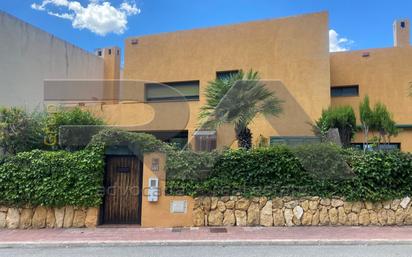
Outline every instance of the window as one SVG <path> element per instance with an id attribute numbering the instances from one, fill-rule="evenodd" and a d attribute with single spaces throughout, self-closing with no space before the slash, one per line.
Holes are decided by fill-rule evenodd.
<path id="1" fill-rule="evenodd" d="M 102 56 L 102 51 L 100 49 L 98 52 L 98 56 Z"/>
<path id="2" fill-rule="evenodd" d="M 232 70 L 228 71 L 222 71 L 216 72 L 216 78 L 221 79 L 226 79 L 237 74 L 238 72 L 239 74 L 239 70 Z"/>
<path id="3" fill-rule="evenodd" d="M 272 136 L 274 137 L 270 137 L 270 145 L 278 145 L 283 144 L 291 146 L 295 146 L 299 145 L 308 144 L 320 143 L 320 139 L 319 137 L 311 136 L 283 136 L 285 137 L 279 136 Z"/>
<path id="4" fill-rule="evenodd" d="M 117 55 L 120 55 L 120 50 L 117 50 Z"/>
<path id="5" fill-rule="evenodd" d="M 146 84 L 146 101 L 159 101 L 182 100 L 199 100 L 199 81 L 187 81 L 183 82 L 158 83 L 150 83 Z"/>
<path id="6" fill-rule="evenodd" d="M 111 55 L 111 49 L 109 49 L 108 52 L 109 55 Z"/>
<path id="7" fill-rule="evenodd" d="M 396 150 L 400 150 L 401 148 L 401 143 L 382 143 L 378 146 L 374 146 L 371 144 L 367 146 L 367 149 L 370 151 L 382 150 L 385 151 Z M 364 146 L 363 143 L 351 143 L 351 145 L 352 147 L 357 149 L 362 150 Z"/>
<path id="8" fill-rule="evenodd" d="M 359 96 L 359 86 L 357 85 L 350 85 L 348 86 L 335 86 L 331 87 L 331 97 L 340 97 L 355 96 Z"/>

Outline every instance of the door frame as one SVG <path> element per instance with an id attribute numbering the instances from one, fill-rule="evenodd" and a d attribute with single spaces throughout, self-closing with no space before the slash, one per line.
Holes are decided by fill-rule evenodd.
<path id="1" fill-rule="evenodd" d="M 103 184 L 103 189 L 104 189 L 102 197 L 102 203 L 100 207 L 99 224 L 102 225 L 141 225 L 142 221 L 142 210 L 143 178 L 143 160 L 142 160 L 137 156 L 133 154 L 126 154 L 124 152 L 120 154 L 111 153 L 109 154 L 105 154 L 104 160 L 105 162 L 105 166 Z M 107 162 L 108 158 L 112 158 L 110 157 L 131 157 L 135 158 L 136 161 L 138 166 L 138 177 L 139 175 L 138 184 L 139 189 L 138 202 L 138 207 L 137 211 L 138 215 L 136 223 L 127 224 L 119 223 L 104 223 L 105 218 L 104 216 L 106 204 L 105 199 L 106 188 L 107 178 L 107 167 L 108 169 Z"/>

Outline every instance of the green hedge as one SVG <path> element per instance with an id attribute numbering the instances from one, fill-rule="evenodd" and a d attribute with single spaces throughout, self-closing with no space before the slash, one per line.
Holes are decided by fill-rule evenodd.
<path id="1" fill-rule="evenodd" d="M 221 196 L 238 194 L 246 196 L 320 196 L 324 197 L 339 196 L 345 197 L 349 200 L 369 200 L 374 201 L 397 198 L 412 194 L 412 154 L 395 151 L 387 152 L 363 152 L 350 149 L 343 150 L 335 146 L 322 144 L 304 146 L 296 148 L 281 147 L 261 148 L 250 150 L 229 150 L 224 152 L 217 158 L 207 177 L 201 180 L 188 178 L 196 178 L 196 171 L 189 171 L 180 166 L 181 172 L 187 173 L 193 172 L 192 176 L 185 174 L 186 178 L 182 178 L 178 176 L 168 176 L 167 185 L 167 193 L 173 195 L 181 194 L 194 196 L 209 195 Z"/>
<path id="2" fill-rule="evenodd" d="M 5 205 L 20 206 L 28 204 L 35 206 L 41 205 L 55 207 L 68 205 L 89 207 L 100 206 L 102 199 L 102 191 L 104 167 L 104 162 L 100 151 L 88 150 L 84 150 L 71 153 L 64 151 L 46 151 L 34 150 L 29 152 L 21 152 L 14 156 L 8 157 L 0 167 L 0 204 Z"/>

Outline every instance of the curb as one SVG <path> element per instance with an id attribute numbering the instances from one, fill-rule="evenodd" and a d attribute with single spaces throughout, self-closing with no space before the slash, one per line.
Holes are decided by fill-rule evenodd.
<path id="1" fill-rule="evenodd" d="M 65 248 L 88 247 L 116 247 L 153 246 L 240 246 L 249 245 L 253 246 L 288 245 L 293 245 L 297 246 L 301 245 L 310 246 L 345 245 L 412 245 L 412 240 L 397 240 L 377 239 L 375 240 L 161 240 L 139 241 L 91 241 L 87 242 L 83 241 L 67 241 L 45 242 L 37 242 L 33 241 L 25 242 L 14 242 L 0 243 L 0 249 L 13 248 Z"/>

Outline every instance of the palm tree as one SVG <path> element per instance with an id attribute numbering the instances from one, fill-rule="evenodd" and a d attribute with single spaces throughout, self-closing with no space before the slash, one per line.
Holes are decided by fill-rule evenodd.
<path id="1" fill-rule="evenodd" d="M 250 70 L 246 73 L 240 71 L 225 78 L 218 78 L 210 82 L 205 90 L 206 104 L 202 106 L 199 116 L 200 121 L 203 123 L 201 128 L 214 129 L 221 125 L 226 123 L 233 124 L 238 142 L 238 146 L 243 148 L 250 149 L 252 145 L 252 134 L 248 126 L 257 115 L 262 114 L 265 116 L 277 116 L 282 112 L 281 101 L 275 95 L 275 93 L 268 90 L 260 80 L 258 72 Z"/>

